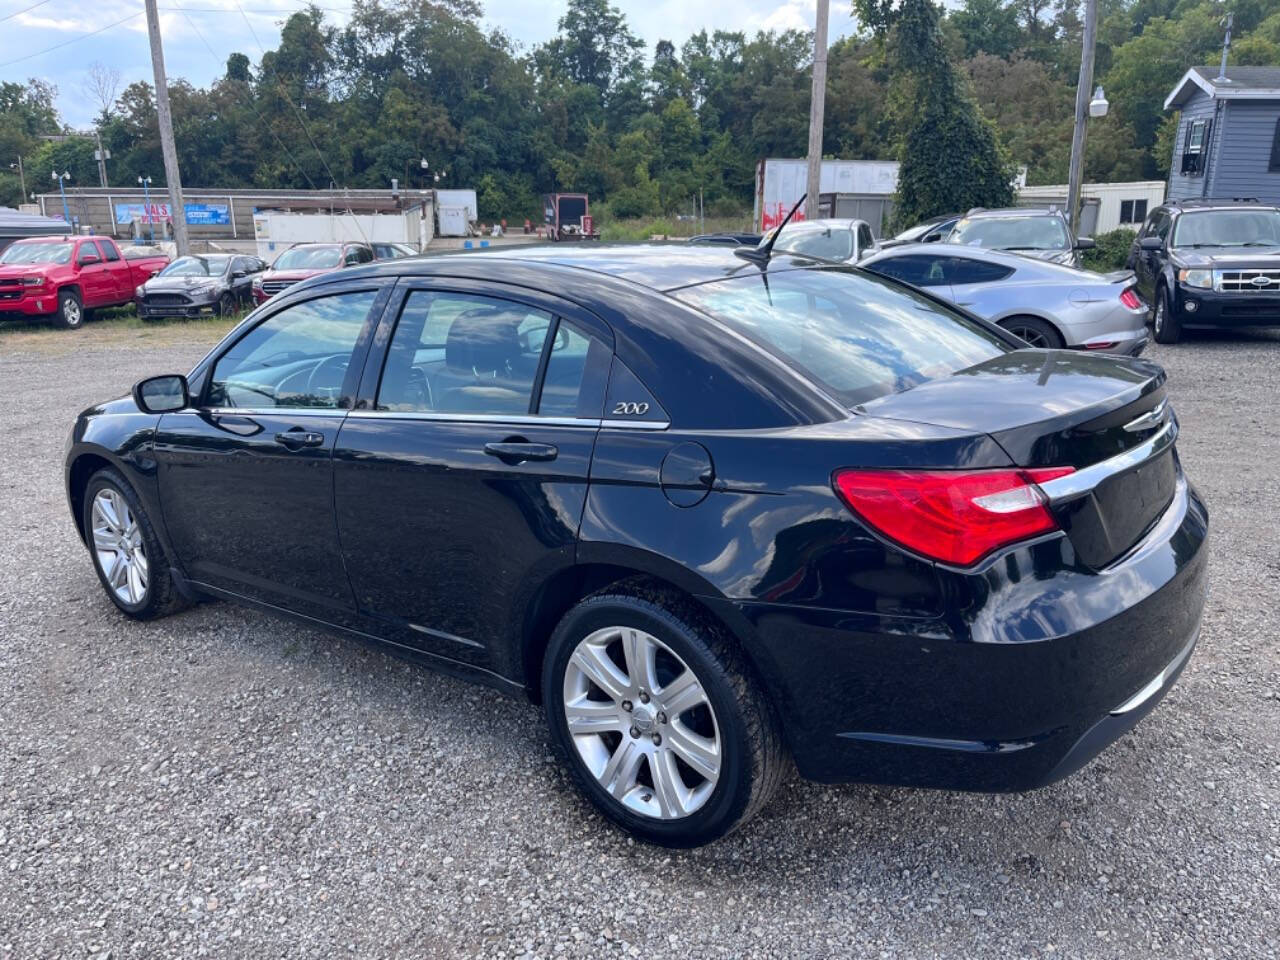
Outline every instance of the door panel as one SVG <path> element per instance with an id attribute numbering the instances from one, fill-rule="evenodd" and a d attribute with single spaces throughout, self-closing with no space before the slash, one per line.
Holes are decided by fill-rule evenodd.
<path id="1" fill-rule="evenodd" d="M 217 413 L 205 410 L 165 414 L 156 432 L 155 446 L 163 513 L 176 552 L 191 579 L 324 619 L 353 608 L 333 520 L 331 455 L 345 412 Z M 287 434 L 312 434 L 307 443 L 277 440 Z"/>
<path id="2" fill-rule="evenodd" d="M 377 335 L 361 382 L 359 406 L 343 425 L 334 454 L 335 509 L 344 558 L 359 611 L 379 621 L 387 638 L 441 656 L 515 675 L 504 640 L 520 630 L 518 618 L 533 588 L 556 570 L 573 563 L 595 437 L 599 427 L 611 348 L 575 321 L 571 324 L 546 309 L 545 295 L 517 299 L 475 291 L 407 289 L 398 310 L 389 310 Z"/>
<path id="3" fill-rule="evenodd" d="M 155 453 L 162 510 L 180 563 L 193 580 L 322 619 L 343 622 L 354 618 L 354 603 L 344 569 L 333 512 L 333 448 L 356 386 L 378 314 L 390 291 L 390 284 L 373 282 L 370 288 L 341 290 L 283 304 L 221 349 L 191 410 L 164 415 L 155 434 Z"/>
<path id="4" fill-rule="evenodd" d="M 578 526 L 584 505 L 595 427 L 452 422 L 356 412 L 345 421 L 334 454 L 338 528 L 358 609 L 384 622 L 388 638 L 466 663 L 490 666 L 489 650 L 508 628 L 519 589 L 573 562 Z M 511 441 L 554 447 L 554 460 L 511 463 L 484 451 L 487 444 Z"/>

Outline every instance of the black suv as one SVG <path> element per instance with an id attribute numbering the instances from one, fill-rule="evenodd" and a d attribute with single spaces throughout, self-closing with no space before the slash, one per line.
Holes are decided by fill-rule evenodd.
<path id="1" fill-rule="evenodd" d="M 1135 271 L 1140 291 L 1153 306 L 1154 339 L 1160 343 L 1177 343 L 1184 326 L 1245 326 L 1280 325 L 1280 208 L 1244 199 L 1218 200 L 1171 200 L 1151 212 L 1131 249 L 1127 266 Z"/>

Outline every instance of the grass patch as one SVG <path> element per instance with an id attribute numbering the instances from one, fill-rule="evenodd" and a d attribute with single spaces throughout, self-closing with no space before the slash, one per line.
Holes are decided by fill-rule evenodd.
<path id="1" fill-rule="evenodd" d="M 672 239 L 681 239 L 704 233 L 735 232 L 749 232 L 751 228 L 751 214 L 745 214 L 737 217 L 707 217 L 705 221 L 691 220 L 677 220 L 673 218 L 643 218 L 616 220 L 606 220 L 600 228 L 602 242 L 641 242 L 650 240 L 654 235 Z"/>
<path id="2" fill-rule="evenodd" d="M 47 320 L 0 320 L 0 352 L 14 352 L 28 349 L 61 351 L 74 349 L 88 340 L 94 344 L 139 342 L 164 344 L 185 340 L 216 342 L 238 323 L 250 311 L 242 310 L 229 317 L 171 318 L 143 319 L 132 305 L 91 311 L 79 330 L 66 330 Z"/>

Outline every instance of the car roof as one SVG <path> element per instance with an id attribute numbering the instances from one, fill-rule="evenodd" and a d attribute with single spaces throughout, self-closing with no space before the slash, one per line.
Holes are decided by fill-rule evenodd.
<path id="1" fill-rule="evenodd" d="M 577 243 L 506 245 L 476 251 L 431 255 L 394 261 L 384 261 L 381 267 L 364 267 L 360 270 L 380 269 L 398 274 L 418 271 L 445 272 L 451 263 L 476 264 L 488 259 L 516 261 L 527 264 L 580 270 L 621 279 L 661 292 L 701 283 L 759 272 L 760 266 L 733 254 L 735 248 L 710 244 L 690 244 L 686 242 L 666 242 L 611 244 L 584 241 Z M 772 272 L 816 266 L 824 261 L 789 253 L 778 253 L 770 260 L 767 269 Z"/>
<path id="2" fill-rule="evenodd" d="M 961 219 L 979 219 L 1016 216 L 1035 217 L 1063 217 L 1062 211 L 1054 209 L 1029 207 L 1025 208 L 975 209 L 961 216 Z"/>

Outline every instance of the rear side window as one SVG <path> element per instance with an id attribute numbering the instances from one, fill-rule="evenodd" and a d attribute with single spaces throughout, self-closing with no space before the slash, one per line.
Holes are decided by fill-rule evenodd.
<path id="1" fill-rule="evenodd" d="M 1007 265 L 984 262 L 962 257 L 950 258 L 946 272 L 951 283 L 957 285 L 994 282 L 1004 279 L 1013 273 L 1013 268 Z"/>
<path id="2" fill-rule="evenodd" d="M 748 275 L 675 290 L 673 295 L 714 317 L 813 380 L 829 394 L 852 406 L 962 370 L 1014 349 L 993 332 L 921 296 L 865 273 L 834 269 L 776 272 Z"/>
<path id="3" fill-rule="evenodd" d="M 941 256 L 923 255 L 910 255 L 883 259 L 867 265 L 867 269 L 919 287 L 943 286 L 947 281 L 944 265 L 947 258 Z"/>
<path id="4" fill-rule="evenodd" d="M 460 293 L 415 291 L 407 297 L 389 347 L 375 407 L 379 410 L 489 417 L 537 414 L 554 417 L 599 417 L 603 385 L 586 385 L 588 368 L 600 366 L 591 352 L 607 349 L 571 324 L 539 309 L 512 301 Z M 536 406 L 532 397 L 544 358 L 543 387 Z"/>
<path id="5" fill-rule="evenodd" d="M 113 241 L 105 238 L 98 240 L 99 247 L 100 246 L 107 261 L 116 261 L 121 259 Z"/>

